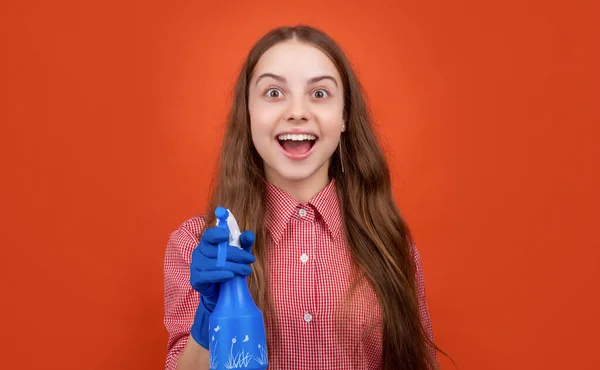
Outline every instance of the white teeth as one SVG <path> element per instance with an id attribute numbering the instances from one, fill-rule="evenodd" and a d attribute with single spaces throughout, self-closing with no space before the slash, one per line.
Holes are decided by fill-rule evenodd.
<path id="1" fill-rule="evenodd" d="M 285 134 L 283 135 L 279 135 L 278 138 L 280 140 L 290 140 L 295 141 L 312 140 L 316 140 L 316 138 L 314 135 L 306 134 Z"/>

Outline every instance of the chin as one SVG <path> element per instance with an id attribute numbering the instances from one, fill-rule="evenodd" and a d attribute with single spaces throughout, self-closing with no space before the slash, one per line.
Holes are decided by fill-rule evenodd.
<path id="1" fill-rule="evenodd" d="M 273 176 L 273 181 L 298 182 L 310 181 L 313 179 L 317 180 L 317 178 L 322 176 L 323 167 L 328 165 L 328 162 L 321 164 L 316 161 L 301 163 L 285 163 L 288 161 L 282 161 L 271 166 L 267 166 Z M 327 176 L 327 171 L 325 171 L 325 176 Z"/>
<path id="2" fill-rule="evenodd" d="M 275 171 L 280 179 L 286 181 L 296 182 L 300 182 L 308 180 L 315 175 L 316 170 L 302 170 L 298 168 L 289 167 L 285 169 L 279 169 Z"/>

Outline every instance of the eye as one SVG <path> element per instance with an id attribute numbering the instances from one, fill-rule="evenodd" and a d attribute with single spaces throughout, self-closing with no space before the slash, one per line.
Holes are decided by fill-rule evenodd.
<path id="1" fill-rule="evenodd" d="M 265 93 L 266 96 L 270 98 L 275 98 L 273 99 L 279 98 L 282 96 L 282 92 L 278 89 L 274 88 L 269 88 Z"/>
<path id="2" fill-rule="evenodd" d="M 323 99 L 329 95 L 327 91 L 323 89 L 318 89 L 313 92 L 312 96 L 317 99 Z"/>

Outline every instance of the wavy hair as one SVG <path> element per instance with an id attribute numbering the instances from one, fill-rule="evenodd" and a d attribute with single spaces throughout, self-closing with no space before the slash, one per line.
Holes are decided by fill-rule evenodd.
<path id="1" fill-rule="evenodd" d="M 241 69 L 234 88 L 232 105 L 228 118 L 216 176 L 211 186 L 209 205 L 213 209 L 219 205 L 227 206 L 235 216 L 241 228 L 255 231 L 257 238 L 253 251 L 256 258 L 248 283 L 256 303 L 267 316 L 273 310 L 269 291 L 266 249 L 269 235 L 265 225 L 265 178 L 263 162 L 252 142 L 248 106 L 248 87 L 255 67 L 263 53 L 276 44 L 293 39 L 313 45 L 325 53 L 333 62 L 341 77 L 344 90 L 344 116 L 347 128 L 340 138 L 345 171 L 341 170 L 339 151 L 335 152 L 330 162 L 329 175 L 335 181 L 346 238 L 359 277 L 353 275 L 354 287 L 361 278 L 366 278 L 377 294 L 382 316 L 383 352 L 383 368 L 414 370 L 437 368 L 437 364 L 429 349 L 438 347 L 429 340 L 420 320 L 411 235 L 397 208 L 392 192 L 389 168 L 377 139 L 362 88 L 349 62 L 337 43 L 321 30 L 304 25 L 281 27 L 268 32 L 251 49 Z M 209 212 L 207 221 L 210 225 L 215 222 L 214 215 Z"/>

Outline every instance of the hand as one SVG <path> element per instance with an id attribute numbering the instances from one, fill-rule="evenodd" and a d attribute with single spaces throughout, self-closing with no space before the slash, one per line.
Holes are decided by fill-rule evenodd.
<path id="1" fill-rule="evenodd" d="M 219 283 L 232 279 L 235 275 L 246 276 L 253 271 L 249 265 L 255 261 L 255 257 L 250 253 L 255 240 L 255 234 L 251 231 L 244 231 L 240 236 L 240 244 L 243 250 L 236 247 L 228 246 L 227 251 L 227 258 L 224 266 L 216 267 L 218 247 L 219 243 L 229 242 L 229 234 L 226 229 L 214 227 L 205 230 L 199 244 L 193 252 L 190 270 L 190 282 L 193 288 L 200 293 L 201 298 L 191 330 L 191 334 L 195 341 L 204 347 L 208 349 L 208 318 L 216 305 L 219 294 Z"/>

